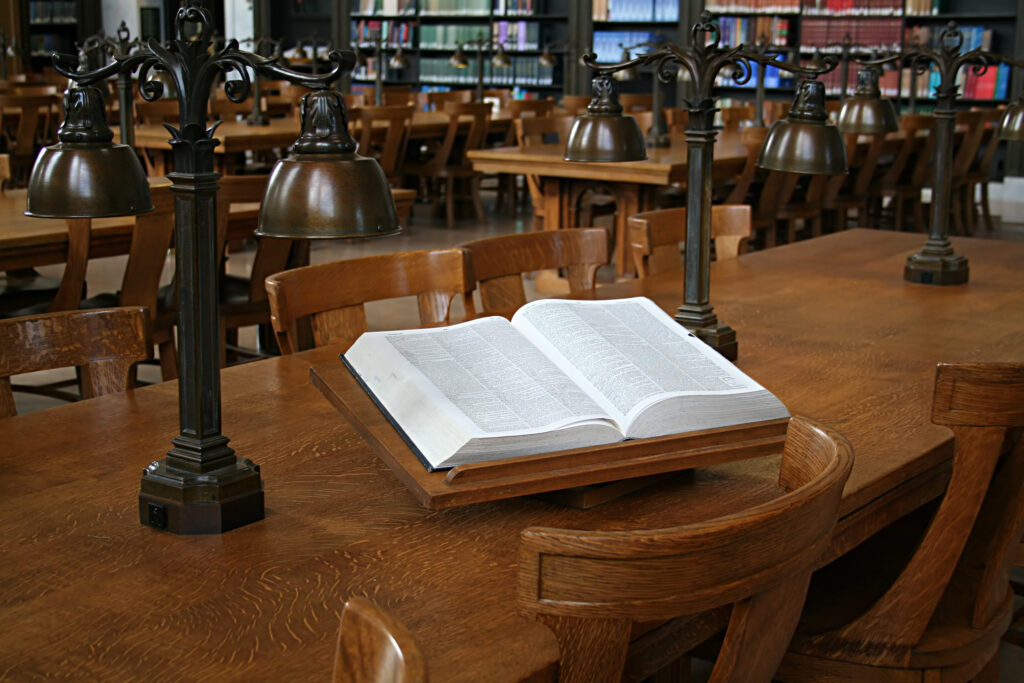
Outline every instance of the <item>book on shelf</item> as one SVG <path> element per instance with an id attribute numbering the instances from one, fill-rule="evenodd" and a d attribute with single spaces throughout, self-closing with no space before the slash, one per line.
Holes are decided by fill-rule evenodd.
<path id="1" fill-rule="evenodd" d="M 488 317 L 442 328 L 364 333 L 341 358 L 430 471 L 461 464 L 608 444 L 630 439 L 660 436 L 786 418 L 789 412 L 777 398 L 681 326 L 647 298 L 603 301 L 540 300 L 523 306 L 511 319 Z"/>

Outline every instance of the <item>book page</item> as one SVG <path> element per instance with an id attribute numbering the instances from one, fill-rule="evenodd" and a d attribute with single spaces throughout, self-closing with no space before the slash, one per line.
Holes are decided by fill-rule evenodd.
<path id="1" fill-rule="evenodd" d="M 433 441 L 447 441 L 446 449 L 453 445 L 448 433 L 461 432 L 470 438 L 525 434 L 554 430 L 567 425 L 598 420 L 610 422 L 606 412 L 505 319 L 493 317 L 442 328 L 366 333 L 344 354 L 376 396 L 430 460 Z"/>
<path id="2" fill-rule="evenodd" d="M 647 407 L 669 394 L 688 395 L 725 395 L 759 391 L 763 388 L 668 316 L 649 299 L 639 298 L 604 301 L 545 300 L 533 302 L 521 308 L 513 318 L 513 324 L 543 350 L 564 363 L 570 375 L 580 384 L 601 394 L 610 413 L 622 423 L 628 423 Z"/>

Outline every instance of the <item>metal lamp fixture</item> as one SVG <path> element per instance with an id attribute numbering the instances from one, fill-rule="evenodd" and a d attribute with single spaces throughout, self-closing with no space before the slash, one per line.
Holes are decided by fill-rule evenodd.
<path id="1" fill-rule="evenodd" d="M 646 159 L 646 152 L 643 134 L 635 118 L 624 114 L 611 74 L 597 68 L 598 73 L 593 80 L 593 96 L 585 114 L 576 118 L 567 140 L 564 160 L 569 161 L 587 162 L 620 161 L 634 161 Z M 595 55 L 585 55 L 585 60 Z"/>
<path id="2" fill-rule="evenodd" d="M 1024 141 L 1024 93 L 1018 100 L 1007 107 L 1001 120 L 1000 125 L 999 134 L 1001 139 L 1020 142 Z M 1024 67 L 1024 61 L 1020 61 L 1003 57 L 1003 61 L 1012 66 L 1019 67 Z"/>
<path id="3" fill-rule="evenodd" d="M 921 284 L 954 285 L 967 283 L 969 277 L 969 263 L 964 256 L 956 254 L 948 237 L 948 228 L 951 200 L 951 182 L 955 120 L 954 104 L 958 91 L 956 77 L 961 67 L 970 66 L 978 73 L 982 73 L 990 62 L 1005 59 L 979 48 L 962 53 L 964 38 L 954 22 L 950 22 L 939 37 L 938 48 L 916 43 L 908 50 L 882 58 L 862 61 L 865 66 L 879 67 L 885 64 L 909 60 L 912 74 L 924 73 L 932 63 L 939 71 L 940 81 L 935 91 L 934 130 L 935 148 L 934 175 L 932 185 L 932 218 L 928 240 L 922 249 L 908 257 L 904 270 L 904 278 L 908 281 Z"/>
<path id="4" fill-rule="evenodd" d="M 388 61 L 389 68 L 399 71 L 409 68 L 410 64 L 408 57 L 404 53 L 403 45 L 399 44 L 394 54 L 392 54 Z"/>
<path id="5" fill-rule="evenodd" d="M 263 110 L 262 101 L 262 78 L 259 71 L 255 71 L 253 86 L 253 107 L 251 112 L 246 118 L 246 123 L 251 126 L 264 126 L 269 125 L 269 118 Z M 269 47 L 270 58 L 276 59 L 280 58 L 281 50 L 281 41 L 264 37 L 242 39 L 242 44 L 247 43 L 252 45 L 254 54 L 263 55 Z"/>
<path id="6" fill-rule="evenodd" d="M 374 42 L 375 83 L 374 100 L 374 106 L 383 106 L 384 62 L 383 58 L 385 48 L 389 46 L 389 41 L 384 41 L 382 30 L 378 29 Z M 402 53 L 402 48 L 399 44 L 398 51 L 387 60 L 387 67 L 396 70 L 403 70 L 409 66 L 408 58 Z M 367 64 L 357 49 L 357 65 L 361 60 L 363 67 Z"/>
<path id="7" fill-rule="evenodd" d="M 139 496 L 140 522 L 176 533 L 219 533 L 263 518 L 263 484 L 257 464 L 234 453 L 221 431 L 219 298 L 218 287 L 219 255 L 216 248 L 216 198 L 219 174 L 214 171 L 215 128 L 206 126 L 207 106 L 212 84 L 221 74 L 234 71 L 238 79 L 226 81 L 225 90 L 231 101 L 242 102 L 250 88 L 247 69 L 316 89 L 303 103 L 303 135 L 293 149 L 294 158 L 275 169 L 263 201 L 263 234 L 308 237 L 305 221 L 333 210 L 333 234 L 348 237 L 397 233 L 393 207 L 381 209 L 377 204 L 390 202 L 390 192 L 378 165 L 376 177 L 384 187 L 374 189 L 370 163 L 351 154 L 343 99 L 328 87 L 354 65 L 354 53 L 331 51 L 332 70 L 318 77 L 279 67 L 275 60 L 239 50 L 235 40 L 212 52 L 211 15 L 195 1 L 176 12 L 176 38 L 166 48 L 155 41 L 92 72 L 75 72 L 73 55 L 53 55 L 55 68 L 74 83 L 65 97 L 65 119 L 59 144 L 42 151 L 31 176 L 27 214 L 64 217 L 106 215 L 106 203 L 131 195 L 117 210 L 126 215 L 150 208 L 145 178 L 131 150 L 113 152 L 96 83 L 112 75 L 138 70 L 142 97 L 152 101 L 162 94 L 162 85 L 147 78 L 153 68 L 167 72 L 177 86 L 181 128 L 169 127 L 176 171 L 169 175 L 175 195 L 175 234 L 179 303 L 179 433 L 167 455 L 144 469 Z M 118 156 L 120 173 L 106 170 L 104 156 Z M 297 192 L 296 181 L 318 188 L 319 192 Z M 358 176 L 359 185 L 354 190 L 344 185 Z M 327 172 L 329 164 L 349 171 Z M 306 165 L 301 172 L 289 171 L 296 165 Z M 328 236 L 325 229 L 314 236 Z"/>
<path id="8" fill-rule="evenodd" d="M 666 132 L 666 126 L 662 109 L 661 84 L 660 80 L 655 73 L 652 81 L 652 124 L 650 129 L 645 135 L 644 139 L 647 147 L 663 148 L 670 146 L 670 139 Z M 627 63 L 630 59 L 630 50 L 645 48 L 649 50 L 655 50 L 665 42 L 665 38 L 660 35 L 651 40 L 629 46 L 625 46 L 623 52 L 623 61 Z M 631 67 L 614 72 L 613 76 L 618 80 L 627 81 L 637 80 L 639 72 L 637 68 Z"/>
<path id="9" fill-rule="evenodd" d="M 492 57 L 491 63 L 494 68 L 506 68 L 510 66 L 511 62 L 506 53 L 503 46 L 500 42 L 481 36 L 481 37 L 458 44 L 454 53 L 449 59 L 449 64 L 457 69 L 468 68 L 468 61 L 465 55 L 465 47 L 475 47 L 477 52 L 476 65 L 476 102 L 483 102 L 484 80 L 484 67 L 483 56 L 484 50 L 492 47 L 496 48 L 495 53 Z"/>
<path id="10" fill-rule="evenodd" d="M 756 166 L 769 169 L 806 174 L 836 175 L 845 173 L 847 168 L 846 149 L 839 129 L 828 121 L 828 115 L 825 106 L 825 84 L 813 79 L 806 79 L 800 83 L 796 98 L 787 118 L 774 122 L 765 139 Z"/>
<path id="11" fill-rule="evenodd" d="M 882 97 L 879 85 L 880 72 L 878 67 L 870 66 L 862 68 L 858 75 L 858 84 L 853 94 L 844 100 L 838 116 L 838 126 L 842 132 L 850 134 L 880 134 L 898 131 L 899 126 L 898 115 L 892 101 Z"/>
<path id="12" fill-rule="evenodd" d="M 643 159 L 643 144 L 627 148 L 611 135 L 599 133 L 624 125 L 614 119 L 636 120 L 622 116 L 610 75 L 617 70 L 648 64 L 655 64 L 655 74 L 664 83 L 677 77 L 678 64 L 689 75 L 694 96 L 686 101 L 689 117 L 686 132 L 688 166 L 684 298 L 674 319 L 729 359 L 737 359 L 738 347 L 735 330 L 718 320 L 710 301 L 710 245 L 713 148 L 717 132 L 714 126 L 715 105 L 713 95 L 714 80 L 720 71 L 730 68 L 733 79 L 741 85 L 751 78 L 750 62 L 756 62 L 763 68 L 768 65 L 805 76 L 814 76 L 835 69 L 838 60 L 830 55 L 818 66 L 800 66 L 742 46 L 720 47 L 721 29 L 706 10 L 691 30 L 691 44 L 683 48 L 668 43 L 655 51 L 618 65 L 598 65 L 593 54 L 584 57 L 584 62 L 595 71 L 593 100 L 586 115 L 578 118 L 567 145 L 566 159 L 582 161 L 597 157 L 605 161 Z M 798 99 L 797 109 L 815 117 L 816 86 L 810 85 L 804 97 L 806 106 L 801 107 Z M 601 114 L 607 119 L 599 124 L 592 119 Z"/>

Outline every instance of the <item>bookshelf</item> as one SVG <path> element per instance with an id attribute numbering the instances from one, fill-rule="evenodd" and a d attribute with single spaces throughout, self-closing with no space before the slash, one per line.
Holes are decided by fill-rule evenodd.
<path id="1" fill-rule="evenodd" d="M 560 94 L 564 86 L 564 64 L 544 68 L 538 61 L 545 44 L 568 37 L 568 22 L 571 0 L 355 0 L 351 3 L 350 30 L 353 44 L 367 47 L 373 44 L 377 31 L 383 31 L 390 44 L 384 51 L 385 58 L 393 53 L 399 41 L 410 61 L 410 68 L 399 73 L 389 69 L 384 73 L 384 83 L 418 85 L 423 90 L 442 90 L 475 86 L 477 50 L 471 48 L 466 51 L 469 68 L 457 69 L 448 63 L 456 47 L 468 41 L 488 38 L 503 45 L 512 65 L 507 68 L 494 68 L 490 63 L 495 48 L 484 50 L 484 83 L 487 88 L 511 88 L 515 97 L 546 97 Z M 365 68 L 353 74 L 353 84 L 371 83 L 376 77 L 376 65 L 370 60 Z"/>
<path id="2" fill-rule="evenodd" d="M 76 53 L 76 45 L 100 29 L 100 0 L 21 0 L 22 52 L 26 70 L 38 71 L 51 64 L 50 55 L 54 51 L 72 54 Z"/>

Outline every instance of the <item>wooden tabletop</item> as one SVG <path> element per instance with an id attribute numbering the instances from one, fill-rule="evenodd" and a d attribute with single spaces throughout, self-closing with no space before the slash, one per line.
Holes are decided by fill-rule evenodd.
<path id="1" fill-rule="evenodd" d="M 558 649 L 548 629 L 515 614 L 516 555 L 520 530 L 534 524 L 582 528 L 633 528 L 675 525 L 713 517 L 775 497 L 776 457 L 733 463 L 679 476 L 589 511 L 562 508 L 532 497 L 437 511 L 424 510 L 308 381 L 311 365 L 341 368 L 331 348 L 230 368 L 223 373 L 224 429 L 236 451 L 261 465 L 266 492 L 267 519 L 221 536 L 180 537 L 153 531 L 138 524 L 137 497 L 141 469 L 164 454 L 177 431 L 176 384 L 167 383 L 0 421 L 0 643 L 0 671 L 14 679 L 56 676 L 93 680 L 323 680 L 329 676 L 341 608 L 348 595 L 364 596 L 385 608 L 409 628 L 425 652 L 434 681 L 511 681 L 552 668 Z M 953 243 L 971 261 L 971 283 L 948 288 L 906 284 L 902 279 L 903 260 L 924 242 L 920 235 L 854 230 L 713 264 L 711 294 L 720 317 L 738 331 L 740 367 L 777 394 L 790 409 L 845 433 L 857 453 L 832 554 L 899 511 L 941 492 L 951 447 L 950 433 L 927 422 L 936 361 L 1021 359 L 1024 348 L 1024 244 L 962 238 Z M 670 310 L 682 299 L 679 273 L 601 288 L 599 297 L 647 294 Z"/>
<path id="2" fill-rule="evenodd" d="M 572 162 L 564 160 L 565 146 L 558 144 L 541 145 L 524 150 L 514 147 L 474 150 L 467 153 L 477 171 L 488 173 L 513 173 L 659 185 L 685 182 L 687 170 L 687 151 L 685 143 L 677 141 L 668 148 L 648 148 L 646 160 L 627 162 Z M 747 153 L 738 133 L 721 133 L 715 143 L 714 156 L 716 167 L 728 164 L 735 168 L 743 162 Z"/>
<path id="3" fill-rule="evenodd" d="M 214 151 L 220 154 L 231 154 L 254 150 L 265 150 L 291 147 L 298 137 L 300 130 L 299 122 L 293 118 L 272 118 L 267 126 L 251 126 L 242 121 L 226 121 L 217 128 L 214 137 L 221 142 Z M 419 139 L 443 136 L 449 120 L 446 114 L 435 112 L 414 112 L 410 138 Z M 140 148 L 170 150 L 170 135 L 162 124 L 137 124 L 135 131 L 135 145 Z M 507 112 L 499 112 L 491 121 L 491 132 L 505 132 L 509 126 L 510 117 Z"/>

